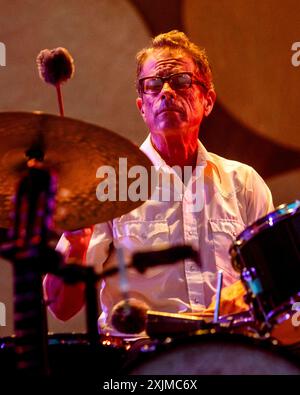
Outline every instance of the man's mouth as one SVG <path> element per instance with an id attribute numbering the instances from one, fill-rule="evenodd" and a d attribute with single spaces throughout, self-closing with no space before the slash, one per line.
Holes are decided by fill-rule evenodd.
<path id="1" fill-rule="evenodd" d="M 170 112 L 174 112 L 181 113 L 182 111 L 180 109 L 176 108 L 163 108 L 165 109 L 160 109 L 162 110 L 158 111 L 158 115 L 159 114 Z"/>

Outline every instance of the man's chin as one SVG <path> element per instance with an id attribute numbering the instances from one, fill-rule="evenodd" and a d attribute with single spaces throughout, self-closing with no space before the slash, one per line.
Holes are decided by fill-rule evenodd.
<path id="1" fill-rule="evenodd" d="M 161 128 L 157 130 L 156 130 L 155 134 L 158 135 L 162 135 L 166 137 L 172 138 L 173 136 L 177 138 L 180 134 L 180 129 L 178 128 L 173 128 L 163 127 L 165 128 Z"/>
<path id="2" fill-rule="evenodd" d="M 166 118 L 158 124 L 158 126 L 157 130 L 165 134 L 177 134 L 177 136 L 179 132 L 184 129 L 184 127 L 183 122 L 173 118 Z"/>

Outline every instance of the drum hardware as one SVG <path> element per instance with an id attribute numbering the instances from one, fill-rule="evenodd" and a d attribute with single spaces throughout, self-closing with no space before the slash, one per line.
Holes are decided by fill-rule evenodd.
<path id="1" fill-rule="evenodd" d="M 293 297 L 285 303 L 278 307 L 268 314 L 267 318 L 272 322 L 278 323 L 279 324 L 286 320 L 286 319 L 290 319 L 293 314 L 294 314 L 293 310 L 292 310 L 295 303 L 299 302 L 300 298 L 300 292 Z"/>
<path id="2" fill-rule="evenodd" d="M 168 313 L 159 311 L 149 310 L 147 311 L 146 332 L 152 339 L 159 338 L 157 339 L 165 338 L 169 336 L 180 336 L 184 335 L 188 336 L 195 333 L 199 334 L 203 331 L 207 331 L 207 333 L 218 333 L 222 332 L 231 333 L 242 333 L 248 336 L 260 337 L 265 340 L 265 336 L 261 336 L 256 326 L 256 321 L 250 311 L 234 314 L 227 316 L 221 316 L 218 318 L 218 322 L 215 322 L 213 314 L 199 313 L 195 313 L 195 315 L 182 313 Z"/>
<path id="3" fill-rule="evenodd" d="M 141 273 L 145 272 L 148 268 L 168 264 L 173 264 L 177 261 L 187 259 L 198 259 L 198 253 L 191 246 L 185 245 L 179 245 L 172 247 L 166 248 L 156 251 L 149 251 L 137 252 L 132 255 L 131 261 L 126 265 L 126 269 L 133 268 Z M 85 267 L 80 264 L 72 263 L 60 267 L 54 274 L 62 276 L 64 280 L 70 284 L 81 281 L 85 281 L 87 267 Z M 105 278 L 119 273 L 119 266 L 115 266 L 104 270 L 100 273 L 94 272 L 95 280 L 96 282 Z"/>
<path id="4" fill-rule="evenodd" d="M 123 301 L 119 302 L 114 308 L 112 314 L 112 324 L 119 332 L 126 333 L 140 333 L 147 328 L 147 323 L 149 316 L 146 314 L 150 307 L 144 302 L 133 298 L 129 298 L 129 286 L 127 279 L 125 268 L 126 268 L 120 249 L 119 251 L 119 262 L 120 272 L 123 273 L 120 277 L 120 288 L 123 292 Z M 184 246 L 176 246 L 156 251 L 150 251 L 138 252 L 133 255 L 131 263 L 128 267 L 133 267 L 142 274 L 150 267 L 158 266 L 166 264 L 173 264 L 181 260 L 192 259 L 199 265 L 199 254 L 190 246 L 182 245 Z"/>
<path id="5" fill-rule="evenodd" d="M 261 328 L 262 332 L 268 331 L 272 327 L 267 317 L 267 315 L 264 311 L 262 301 L 260 295 L 262 292 L 262 286 L 254 267 L 246 268 L 243 261 L 243 257 L 240 253 L 240 248 L 242 244 L 241 240 L 237 239 L 234 243 L 230 250 L 233 267 L 238 271 L 241 272 L 241 280 L 245 287 L 246 293 L 244 297 L 245 302 L 249 305 L 250 310 L 252 314 L 258 322 L 264 322 L 264 329 Z M 254 307 L 255 303 L 259 304 L 258 305 L 258 309 Z"/>
<path id="6" fill-rule="evenodd" d="M 117 156 L 127 157 L 129 166 L 142 165 L 150 172 L 151 162 L 140 150 L 124 138 L 97 126 L 68 118 L 63 118 L 40 113 L 0 113 L 0 134 L 2 142 L 0 149 L 1 186 L 0 199 L 3 203 L 0 218 L 1 226 L 10 227 L 12 207 L 11 201 L 14 195 L 14 185 L 24 171 L 16 194 L 14 224 L 8 241 L 2 244 L 0 248 L 1 255 L 12 263 L 14 268 L 14 287 L 15 313 L 14 320 L 16 337 L 15 344 L 18 371 L 26 375 L 49 376 L 50 372 L 48 362 L 48 333 L 45 303 L 43 297 L 42 276 L 47 273 L 60 274 L 64 259 L 49 244 L 54 222 L 57 229 L 69 230 L 76 229 L 96 223 L 100 223 L 132 210 L 142 204 L 142 201 L 98 202 L 95 192 L 97 187 L 96 170 L 102 164 L 113 166 L 119 176 L 120 170 L 117 166 Z M 92 268 L 85 268 L 85 274 L 87 305 L 87 323 L 89 343 L 96 344 L 99 338 L 97 326 L 98 315 L 95 282 L 96 277 Z M 82 208 L 88 205 L 90 209 L 82 212 Z M 57 191 L 56 176 L 60 180 Z M 56 213 L 54 213 L 54 200 L 56 200 Z M 81 165 L 79 170 L 76 165 Z"/>
<path id="7" fill-rule="evenodd" d="M 230 248 L 230 253 L 233 267 L 239 272 L 246 291 L 245 301 L 249 306 L 251 313 L 255 319 L 257 329 L 261 337 L 273 337 L 280 343 L 284 344 L 286 341 L 284 337 L 281 339 L 273 334 L 281 333 L 280 326 L 289 327 L 285 334 L 289 338 L 292 331 L 291 337 L 295 340 L 297 335 L 289 322 L 292 316 L 292 306 L 298 299 L 300 295 L 300 200 L 291 203 L 281 205 L 275 210 L 246 228 L 237 238 Z M 298 342 L 300 338 L 298 333 Z"/>
<path id="8" fill-rule="evenodd" d="M 46 377 L 49 373 L 48 358 L 47 335 L 48 331 L 45 304 L 43 298 L 42 275 L 46 273 L 52 266 L 54 271 L 61 261 L 59 254 L 51 249 L 47 243 L 48 231 L 51 226 L 52 215 L 54 207 L 53 203 L 55 192 L 55 178 L 48 171 L 39 167 L 30 167 L 19 183 L 16 194 L 15 203 L 14 224 L 11 233 L 11 240 L 2 246 L 0 252 L 2 256 L 10 261 L 13 265 L 14 289 L 14 326 L 16 337 L 17 368 L 27 375 L 41 375 Z"/>
<path id="9" fill-rule="evenodd" d="M 96 345 L 91 345 L 86 333 L 48 333 L 48 361 L 51 378 L 60 378 L 64 380 L 70 380 L 71 383 L 78 382 L 82 384 L 85 380 L 98 380 L 99 376 L 117 374 L 121 371 L 129 346 L 122 338 L 104 335 L 100 335 Z M 16 345 L 16 336 L 12 336 L 0 339 L 0 364 L 1 378 L 8 377 L 17 377 L 21 374 L 22 379 L 25 378 L 24 371 L 15 368 L 17 364 Z"/>
<path id="10" fill-rule="evenodd" d="M 153 267 L 168 264 L 173 264 L 176 262 L 187 259 L 191 259 L 192 260 L 201 267 L 201 261 L 200 254 L 189 245 L 177 245 L 179 246 L 168 247 L 170 248 L 161 249 L 157 251 L 137 252 L 133 254 L 131 265 L 133 267 L 141 273 L 142 273 L 149 267 Z"/>
<path id="11" fill-rule="evenodd" d="M 146 303 L 140 300 L 134 298 L 130 298 L 129 292 L 130 290 L 127 274 L 125 260 L 124 256 L 124 252 L 122 248 L 117 248 L 116 251 L 118 261 L 119 273 L 119 284 L 120 292 L 122 296 L 122 300 L 116 304 L 113 308 L 111 316 L 111 322 L 113 327 L 117 330 L 122 333 L 126 333 L 131 334 L 140 333 L 144 330 L 146 318 L 146 312 L 149 307 Z"/>
<path id="12" fill-rule="evenodd" d="M 62 278 L 66 283 L 73 284 L 80 282 L 85 283 L 86 295 L 86 300 L 89 301 L 86 312 L 86 319 L 88 331 L 88 335 L 92 342 L 96 341 L 97 337 L 98 301 L 98 297 L 96 289 L 96 283 L 101 280 L 120 273 L 120 265 L 108 269 L 104 269 L 101 273 L 96 273 L 93 267 L 86 267 L 75 263 L 60 266 L 53 274 Z M 198 262 L 198 254 L 191 246 L 183 245 L 163 249 L 156 251 L 146 251 L 133 254 L 131 261 L 126 266 L 124 261 L 122 271 L 127 270 L 129 268 L 133 268 L 143 274 L 149 267 L 153 267 L 165 264 L 174 264 L 177 260 L 192 259 Z M 131 332 L 126 333 L 140 333 L 146 326 L 146 310 L 144 314 L 144 307 L 140 302 L 139 304 L 131 303 L 129 296 L 128 284 L 124 283 L 124 278 L 121 279 L 124 284 L 125 295 L 125 301 L 123 306 L 117 306 L 122 310 L 117 310 L 120 314 L 123 310 L 122 317 L 122 323 L 119 324 L 131 328 Z M 133 318 L 137 318 L 140 322 L 134 322 Z"/>
<path id="13" fill-rule="evenodd" d="M 248 291 L 245 297 L 245 300 L 249 305 L 253 314 L 255 315 L 257 322 L 263 322 L 263 328 L 261 328 L 264 332 L 270 330 L 272 326 L 269 319 L 268 314 L 264 311 L 263 302 L 261 298 L 262 286 L 254 267 L 252 267 L 249 269 L 244 268 L 241 274 L 241 279 L 246 286 L 246 288 Z M 253 307 L 257 304 L 257 308 Z"/>
<path id="14" fill-rule="evenodd" d="M 223 271 L 221 270 L 218 271 L 217 284 L 216 299 L 215 306 L 214 317 L 214 321 L 216 324 L 219 320 L 219 316 L 221 299 L 221 295 L 223 278 Z"/>
<path id="15" fill-rule="evenodd" d="M 256 325 L 256 321 L 254 317 L 251 313 L 251 311 L 246 311 L 248 312 L 238 313 L 234 314 L 220 317 L 218 324 L 218 328 L 223 332 L 223 329 L 229 333 L 239 333 L 244 334 L 247 336 L 258 338 L 260 334 L 257 329 Z"/>
<path id="16" fill-rule="evenodd" d="M 151 251 L 137 252 L 133 254 L 130 262 L 126 265 L 125 269 L 133 268 L 140 273 L 144 273 L 148 268 L 168 264 L 174 264 L 176 261 L 184 259 L 198 259 L 198 253 L 190 246 L 186 245 L 180 246 L 181 245 L 162 249 L 158 251 Z M 78 282 L 86 282 L 87 270 L 93 273 L 93 284 L 107 277 L 115 275 L 119 273 L 119 266 L 115 266 L 104 270 L 100 273 L 96 273 L 93 267 L 88 267 L 75 263 L 70 263 L 70 264 L 58 266 L 56 270 L 52 272 L 54 274 L 60 277 L 62 277 L 65 282 L 70 284 L 74 284 Z"/>
<path id="17" fill-rule="evenodd" d="M 178 313 L 170 313 L 152 310 L 148 310 L 147 313 L 146 328 L 145 326 L 146 332 L 151 338 L 156 339 L 166 338 L 166 337 L 182 335 L 189 335 L 190 333 L 194 333 L 199 330 L 205 330 L 209 331 L 212 327 L 211 323 L 212 319 L 212 316 L 205 317 L 201 317 L 189 315 Z"/>

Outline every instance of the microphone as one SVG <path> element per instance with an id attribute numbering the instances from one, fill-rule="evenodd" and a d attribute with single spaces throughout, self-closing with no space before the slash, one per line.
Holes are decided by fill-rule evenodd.
<path id="1" fill-rule="evenodd" d="M 123 333 L 136 334 L 142 332 L 146 327 L 147 311 L 149 310 L 149 306 L 144 302 L 134 298 L 131 298 L 121 301 L 115 305 L 112 311 L 112 317 L 111 321 L 114 328 Z"/>

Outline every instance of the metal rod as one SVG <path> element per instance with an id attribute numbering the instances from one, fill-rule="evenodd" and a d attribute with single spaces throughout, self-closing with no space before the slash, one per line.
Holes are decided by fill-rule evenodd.
<path id="1" fill-rule="evenodd" d="M 223 271 L 221 270 L 218 271 L 217 283 L 216 300 L 215 304 L 214 317 L 214 322 L 218 322 L 219 318 L 220 309 L 221 295 L 222 289 L 223 275 Z"/>

